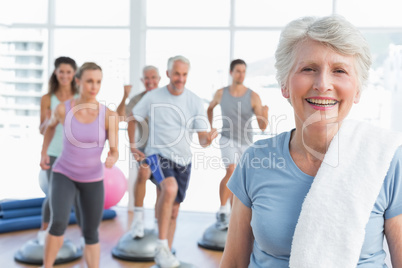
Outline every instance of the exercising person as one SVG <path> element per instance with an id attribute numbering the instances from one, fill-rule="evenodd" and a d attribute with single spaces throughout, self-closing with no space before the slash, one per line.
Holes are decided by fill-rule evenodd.
<path id="1" fill-rule="evenodd" d="M 207 147 L 217 135 L 216 129 L 207 132 L 209 126 L 203 104 L 201 99 L 185 87 L 187 77 L 190 66 L 189 60 L 182 56 L 175 56 L 168 60 L 167 76 L 171 79 L 168 85 L 147 93 L 134 108 L 132 121 L 142 123 L 147 117 L 151 127 L 149 141 L 145 150 L 146 156 L 156 158 L 157 164 L 158 176 L 154 173 L 155 182 L 161 191 L 157 206 L 158 231 L 158 239 L 155 252 L 155 262 L 161 267 L 177 267 L 181 264 L 171 252 L 171 248 L 173 241 L 180 204 L 184 200 L 190 177 L 192 153 L 190 147 L 192 133 L 197 132 L 199 141 L 202 147 Z M 144 153 L 137 149 L 135 143 L 130 146 L 136 161 L 143 161 L 146 157 Z"/>
<path id="2" fill-rule="evenodd" d="M 226 173 L 220 184 L 219 192 L 220 198 L 220 208 L 216 215 L 217 221 L 216 225 L 219 230 L 227 230 L 230 216 L 230 205 L 228 201 L 233 195 L 226 185 L 234 170 L 236 165 L 244 151 L 253 143 L 253 132 L 251 122 L 253 115 L 255 115 L 260 129 L 264 131 L 268 124 L 268 107 L 262 105 L 259 95 L 247 87 L 243 84 L 246 72 L 246 63 L 241 59 L 236 59 L 231 62 L 230 67 L 230 74 L 232 78 L 232 84 L 224 88 L 217 90 L 207 110 L 208 118 L 212 129 L 213 121 L 213 110 L 219 103 L 221 107 L 223 121 L 220 144 L 222 159 L 226 169 Z"/>
<path id="3" fill-rule="evenodd" d="M 74 78 L 77 67 L 76 63 L 72 58 L 66 57 L 60 57 L 54 60 L 54 70 L 49 80 L 48 87 L 48 93 L 42 96 L 41 100 L 40 115 L 40 125 L 39 129 L 41 134 L 44 134 L 50 119 L 52 111 L 54 111 L 58 104 L 73 98 L 78 92 Z M 46 170 L 48 185 L 50 185 L 50 182 L 52 167 L 56 159 L 61 153 L 63 145 L 62 143 L 63 137 L 63 129 L 62 125 L 57 125 L 54 136 L 47 150 L 47 154 L 49 157 L 49 169 Z M 38 233 L 37 238 L 39 245 L 44 245 L 46 233 L 50 219 L 50 210 L 48 197 L 46 197 L 42 205 L 42 221 L 40 230 Z M 76 213 L 77 222 L 79 223 L 79 212 Z M 77 206 L 74 207 L 77 211 Z"/>
<path id="4" fill-rule="evenodd" d="M 140 238 L 144 237 L 144 210 L 143 206 L 146 190 L 146 182 L 152 175 L 150 170 L 144 165 L 139 165 L 137 176 L 134 186 L 134 214 L 132 223 L 130 228 L 130 232 L 133 238 Z M 144 96 L 146 94 L 152 90 L 157 88 L 161 77 L 160 77 L 158 69 L 154 66 L 149 65 L 143 68 L 143 76 L 141 80 L 145 87 L 144 91 L 134 96 L 127 105 L 125 104 L 133 86 L 129 85 L 124 86 L 124 95 L 122 100 L 117 109 L 117 112 L 121 121 L 132 116 L 132 111 L 135 106 Z M 145 124 L 136 124 L 139 131 L 137 143 L 137 149 L 144 153 L 145 153 L 145 149 L 148 139 L 149 132 L 147 119 L 145 119 Z M 136 141 L 132 140 L 134 128 L 133 126 L 134 122 L 129 119 L 127 130 L 130 143 L 135 143 Z M 155 207 L 155 223 L 156 219 L 156 204 Z M 159 190 L 157 190 L 157 199 L 159 195 Z"/>
<path id="5" fill-rule="evenodd" d="M 63 242 L 63 236 L 68 224 L 71 207 L 74 201 L 74 197 L 78 192 L 83 234 L 85 239 L 84 257 L 88 267 L 93 268 L 99 267 L 100 257 L 100 247 L 98 235 L 98 229 L 102 216 L 104 201 L 103 165 L 100 159 L 105 141 L 109 140 L 110 150 L 105 162 L 105 168 L 111 168 L 118 159 L 118 115 L 98 102 L 96 97 L 100 89 L 102 78 L 102 68 L 95 63 L 87 62 L 80 67 L 76 75 L 76 82 L 79 88 L 79 97 L 67 101 L 58 105 L 55 110 L 45 132 L 40 164 L 42 169 L 49 169 L 49 157 L 46 152 L 54 135 L 56 126 L 60 123 L 64 125 L 63 140 L 63 149 L 61 154 L 53 165 L 50 196 L 51 221 L 45 243 L 44 262 L 44 268 L 52 267 Z"/>

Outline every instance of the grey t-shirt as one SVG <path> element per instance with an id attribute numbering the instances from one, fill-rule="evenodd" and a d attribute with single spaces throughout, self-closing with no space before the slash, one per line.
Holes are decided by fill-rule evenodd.
<path id="1" fill-rule="evenodd" d="M 166 86 L 161 88 L 153 90 L 144 96 L 140 102 L 133 108 L 133 114 L 137 121 L 142 122 L 145 118 L 149 118 L 150 132 L 149 141 L 145 151 L 146 155 L 158 154 L 182 166 L 188 165 L 192 159 L 191 147 L 192 145 L 192 137 L 194 133 L 201 132 L 209 130 L 209 125 L 205 109 L 204 109 L 202 100 L 192 92 L 186 88 L 181 95 L 171 95 Z"/>

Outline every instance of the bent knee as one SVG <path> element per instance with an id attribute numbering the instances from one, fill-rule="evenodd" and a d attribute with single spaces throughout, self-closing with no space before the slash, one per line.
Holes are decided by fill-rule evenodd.
<path id="1" fill-rule="evenodd" d="M 52 235 L 56 236 L 60 236 L 64 235 L 64 233 L 67 227 L 67 224 L 68 223 L 57 220 L 52 220 L 50 224 L 49 233 Z"/>
<path id="2" fill-rule="evenodd" d="M 166 195 L 172 197 L 176 197 L 178 190 L 178 185 L 175 179 L 176 178 L 170 177 L 166 179 L 161 183 L 161 191 Z"/>
<path id="3" fill-rule="evenodd" d="M 98 231 L 95 227 L 95 229 L 84 229 L 83 231 L 83 235 L 85 240 L 85 244 L 89 245 L 98 243 L 99 241 L 99 236 Z"/>
<path id="4" fill-rule="evenodd" d="M 150 168 L 140 167 L 140 170 L 139 168 L 138 173 L 137 180 L 145 181 L 150 177 L 151 173 L 149 169 Z"/>

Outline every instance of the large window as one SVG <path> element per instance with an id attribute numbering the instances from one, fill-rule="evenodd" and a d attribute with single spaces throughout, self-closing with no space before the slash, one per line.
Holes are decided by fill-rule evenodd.
<path id="1" fill-rule="evenodd" d="M 332 7 L 332 0 L 323 0 L 319 1 L 313 0 L 300 1 L 288 0 L 275 1 L 257 0 L 237 0 L 232 2 L 235 4 L 236 15 L 235 18 L 236 26 L 271 27 L 281 27 L 286 25 L 289 21 L 302 16 L 322 16 L 329 15 L 333 12 Z"/>
<path id="2" fill-rule="evenodd" d="M 288 102 L 282 97 L 275 78 L 274 55 L 281 29 L 291 20 L 303 16 L 323 16 L 337 13 L 345 17 L 362 30 L 370 45 L 374 60 L 370 75 L 370 82 L 364 92 L 360 103 L 353 108 L 351 117 L 363 119 L 384 127 L 402 130 L 402 123 L 396 117 L 402 113 L 402 22 L 399 18 L 399 0 L 368 1 L 360 0 L 310 0 L 302 1 L 290 0 L 276 1 L 254 0 L 134 0 L 90 0 L 86 1 L 70 0 L 16 0 L 0 2 L 0 125 L 1 145 L 0 161 L 8 163 L 2 171 L 8 179 L 0 179 L 0 198 L 23 198 L 41 195 L 38 183 L 40 149 L 43 137 L 38 133 L 40 97 L 47 91 L 47 81 L 53 69 L 53 60 L 62 55 L 73 57 L 79 65 L 86 61 L 94 61 L 101 65 L 104 71 L 104 79 L 99 99 L 113 109 L 121 100 L 124 84 L 130 83 L 134 85 L 133 94 L 144 90 L 140 81 L 142 66 L 152 64 L 159 68 L 162 78 L 160 85 L 166 85 L 168 81 L 165 73 L 168 58 L 178 54 L 186 56 L 191 61 L 191 68 L 187 82 L 187 87 L 202 98 L 207 106 L 216 90 L 230 83 L 229 62 L 236 58 L 244 59 L 248 66 L 245 84 L 257 92 L 269 109 L 270 124 L 267 133 L 255 137 L 261 138 L 294 128 L 293 111 Z M 205 166 L 199 165 L 194 168 L 187 201 L 181 207 L 190 210 L 215 211 L 219 205 L 218 184 L 224 173 L 224 168 Z M 117 165 L 127 174 L 128 170 L 127 133 L 123 128 L 120 132 L 121 157 Z M 215 143 L 212 148 L 194 150 L 205 153 L 205 157 L 220 158 L 219 147 Z M 152 207 L 155 192 L 151 190 L 146 195 L 146 206 Z M 205 201 L 205 192 L 211 189 L 213 197 Z"/>
<path id="3" fill-rule="evenodd" d="M 107 103 L 117 105 L 120 103 L 123 92 L 123 85 L 129 82 L 129 53 L 130 37 L 128 29 L 66 29 L 57 29 L 54 34 L 54 53 L 55 57 L 67 55 L 72 55 L 79 65 L 87 61 L 91 61 L 95 62 L 101 66 L 104 74 L 101 91 L 99 92 L 98 99 Z"/>
<path id="4" fill-rule="evenodd" d="M 130 13 L 129 4 L 129 0 L 116 0 L 112 1 L 106 0 L 87 0 L 83 1 L 77 0 L 53 0 L 55 3 L 55 25 L 78 26 L 104 26 L 108 27 L 119 26 L 129 26 L 129 17 Z"/>
<path id="5" fill-rule="evenodd" d="M 398 27 L 402 27 L 402 21 L 398 17 L 400 13 L 400 0 L 383 0 L 379 2 L 377 1 L 353 0 L 337 0 L 337 9 L 338 13 L 342 15 L 357 27 L 362 27 L 383 28 L 385 29 L 379 29 L 381 33 L 381 31 L 386 31 L 385 27 L 389 27 L 391 28 Z M 360 11 L 357 16 L 357 11 Z"/>
<path id="6" fill-rule="evenodd" d="M 180 27 L 188 27 L 192 26 L 199 27 L 215 27 L 220 26 L 225 27 L 229 26 L 230 18 L 230 0 L 205 0 L 201 1 L 187 0 L 171 0 L 167 1 L 163 0 L 147 0 L 147 7 L 146 20 L 147 26 Z"/>
<path id="7" fill-rule="evenodd" d="M 12 1 L 2 1 L 0 4 L 0 24 L 12 25 L 15 24 L 43 24 L 47 23 L 48 4 L 48 0 L 16 0 Z"/>

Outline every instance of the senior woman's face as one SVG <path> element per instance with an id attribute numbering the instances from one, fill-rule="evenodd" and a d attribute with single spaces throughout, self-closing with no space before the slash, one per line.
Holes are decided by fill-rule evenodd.
<path id="1" fill-rule="evenodd" d="M 353 104 L 359 102 L 360 92 L 358 89 L 358 77 L 356 71 L 354 57 L 339 54 L 330 48 L 312 40 L 308 40 L 299 45 L 296 55 L 295 63 L 289 75 L 287 87 L 282 89 L 282 93 L 285 98 L 290 98 L 295 114 L 296 123 L 304 124 L 308 118 L 316 114 L 327 119 L 320 122 L 326 124 L 333 122 L 341 122 L 348 114 Z"/>

